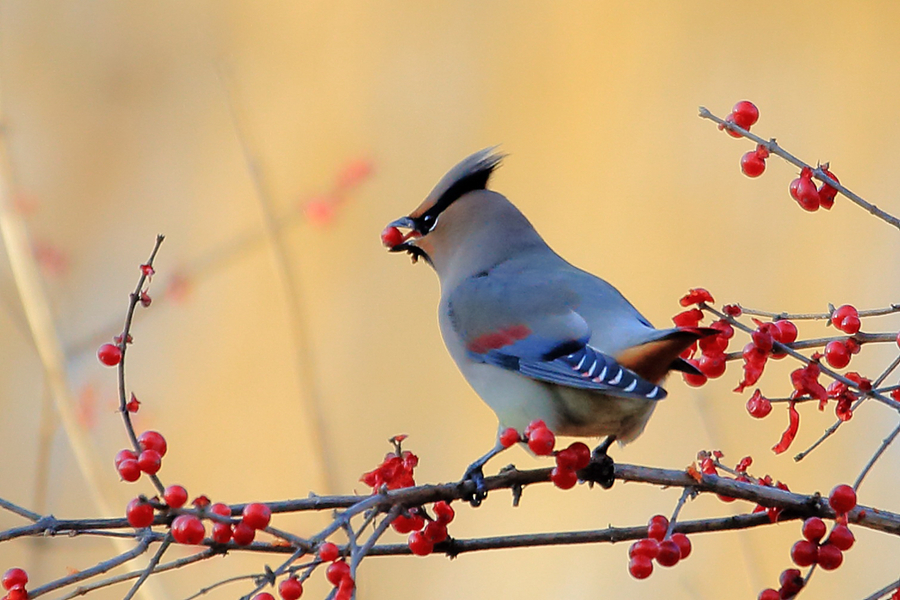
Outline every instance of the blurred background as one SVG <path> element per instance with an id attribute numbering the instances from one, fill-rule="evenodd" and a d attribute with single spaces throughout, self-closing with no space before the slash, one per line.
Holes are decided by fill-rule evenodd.
<path id="1" fill-rule="evenodd" d="M 738 160 L 753 145 L 732 139 L 696 115 L 700 104 L 724 117 L 737 100 L 751 99 L 762 111 L 754 130 L 809 162 L 828 161 L 843 183 L 891 213 L 900 213 L 893 175 L 900 156 L 900 122 L 897 118 L 900 4 L 885 2 L 447 2 L 21 1 L 0 2 L 0 83 L 3 119 L 4 239 L 0 267 L 0 498 L 62 518 L 122 515 L 129 498 L 153 491 L 149 482 L 119 483 L 112 457 L 128 444 L 116 407 L 116 371 L 98 364 L 95 349 L 121 331 L 126 305 L 157 233 L 165 233 L 147 309 L 137 309 L 126 383 L 142 403 L 135 426 L 164 432 L 170 445 L 160 477 L 217 501 L 240 502 L 367 490 L 357 479 L 380 462 L 394 434 L 409 434 L 406 447 L 419 455 L 418 482 L 452 481 L 494 441 L 495 417 L 467 386 L 444 349 L 436 322 L 438 283 L 429 267 L 383 251 L 378 236 L 384 224 L 411 211 L 450 167 L 473 151 L 498 143 L 509 156 L 491 184 L 514 201 L 562 256 L 616 284 L 655 324 L 666 325 L 689 287 L 706 286 L 718 301 L 777 311 L 823 312 L 830 302 L 874 309 L 897 301 L 900 234 L 840 197 L 831 212 L 804 213 L 787 194 L 796 169 L 774 158 L 758 181 L 742 176 Z M 753 598 L 786 568 L 801 526 L 792 523 L 744 532 L 695 535 L 688 561 L 637 582 L 627 573 L 627 544 L 494 551 L 447 558 L 370 558 L 359 571 L 360 598 L 454 598 Z M 879 404 L 865 405 L 839 433 L 798 465 L 791 458 L 834 422 L 833 410 L 802 406 L 800 434 L 787 454 L 771 453 L 788 421 L 782 404 L 766 420 L 751 420 L 734 388 L 742 372 L 732 363 L 724 377 L 696 390 L 676 376 L 642 438 L 613 455 L 622 462 L 682 469 L 701 449 L 721 449 L 730 465 L 752 454 L 754 475 L 770 474 L 799 492 L 828 491 L 838 482 L 851 482 L 898 419 Z M 465 537 L 638 525 L 672 510 L 681 491 L 619 483 L 612 490 L 528 488 L 518 509 L 500 492 L 475 511 L 460 505 L 450 534 Z M 818 598 L 864 597 L 898 577 L 898 539 L 855 527 L 857 542 L 837 572 L 816 572 L 807 595 Z M 108 539 L 19 539 L 0 545 L 0 568 L 26 566 L 34 587 L 119 553 Z M 238 553 L 154 578 L 145 598 L 182 598 L 229 576 L 258 573 L 278 558 Z M 896 511 L 900 448 L 891 447 L 861 487 L 860 502 Z M 753 507 L 702 497 L 684 507 L 685 520 L 743 512 Z M 849 368 L 874 376 L 897 355 L 889 346 L 865 348 Z M 788 395 L 790 363 L 771 365 L 761 383 L 768 396 Z M 304 536 L 322 528 L 324 517 L 278 517 L 274 524 Z M 525 469 L 548 464 L 516 448 L 503 458 Z M 80 439 L 96 483 L 88 483 L 69 438 Z M 863 323 L 866 331 L 897 331 L 900 321 L 886 317 Z M 235 583 L 207 594 L 212 598 L 238 597 L 251 589 Z M 307 587 L 309 597 L 324 597 L 329 588 L 318 572 Z M 0 511 L 0 530 L 26 521 Z M 834 331 L 803 324 L 802 338 Z M 122 597 L 122 586 L 92 595 L 99 598 Z M 25 304 L 46 324 L 34 331 Z M 167 560 L 194 552 L 172 547 Z"/>

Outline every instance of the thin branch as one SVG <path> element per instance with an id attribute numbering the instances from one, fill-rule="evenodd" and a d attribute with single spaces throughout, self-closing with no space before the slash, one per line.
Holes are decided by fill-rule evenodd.
<path id="1" fill-rule="evenodd" d="M 119 575 L 83 586 L 81 586 L 56 600 L 68 600 L 85 595 L 95 590 L 99 589 L 140 577 L 144 573 L 145 569 L 141 569 Z M 218 549 L 210 548 L 199 553 L 160 565 L 154 568 L 154 573 L 159 573 L 178 568 L 222 554 Z"/>
<path id="2" fill-rule="evenodd" d="M 744 314 L 769 318 L 774 320 L 778 319 L 799 320 L 827 320 L 831 318 L 831 312 L 821 313 L 790 313 L 784 312 L 778 313 L 749 308 L 737 303 L 736 306 L 738 306 Z M 875 316 L 881 316 L 900 312 L 900 304 L 891 304 L 889 307 L 876 309 L 860 310 L 859 313 L 860 318 Z"/>
<path id="3" fill-rule="evenodd" d="M 31 599 L 38 597 L 46 593 L 90 578 L 102 573 L 104 573 L 144 553 L 148 549 L 150 542 L 150 537 L 146 536 L 140 540 L 138 544 L 129 550 L 110 559 L 102 562 L 92 567 L 53 581 L 29 591 L 28 598 Z"/>
<path id="4" fill-rule="evenodd" d="M 131 419 L 130 413 L 127 408 L 128 398 L 125 377 L 125 366 L 132 324 L 136 307 L 140 299 L 141 293 L 144 289 L 144 283 L 149 279 L 150 275 L 142 269 L 135 291 L 130 296 L 125 321 L 118 346 L 121 351 L 121 359 L 117 367 L 119 403 L 119 411 L 122 416 L 128 436 L 136 453 L 140 454 L 141 450 Z M 149 258 L 145 264 L 152 269 L 153 263 L 162 243 L 166 239 L 164 235 L 158 234 L 153 248 Z M 157 475 L 153 474 L 148 477 L 161 495 L 165 493 L 165 487 Z"/>
<path id="5" fill-rule="evenodd" d="M 879 600 L 898 589 L 900 589 L 900 579 L 889 584 L 883 588 L 868 596 L 863 600 Z"/>
<path id="6" fill-rule="evenodd" d="M 39 521 L 41 519 L 41 515 L 19 506 L 9 501 L 0 498 L 0 507 L 35 522 Z"/>
<path id="7" fill-rule="evenodd" d="M 139 590 L 141 586 L 154 571 L 162 557 L 172 543 L 173 539 L 170 533 L 162 543 L 140 576 L 122 600 L 131 600 Z"/>
<path id="8" fill-rule="evenodd" d="M 875 453 L 865 466 L 857 478 L 853 486 L 854 489 L 858 489 L 864 479 L 876 462 L 900 433 L 900 425 L 898 425 L 887 438 L 884 439 Z"/>

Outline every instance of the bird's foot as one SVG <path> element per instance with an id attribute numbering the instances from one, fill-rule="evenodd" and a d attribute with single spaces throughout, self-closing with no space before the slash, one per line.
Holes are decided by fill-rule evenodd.
<path id="1" fill-rule="evenodd" d="M 476 486 L 473 492 L 461 498 L 474 507 L 478 507 L 487 496 L 487 490 L 485 486 L 485 477 L 483 471 L 483 462 L 478 461 L 469 466 L 464 474 L 460 484 L 462 486 L 471 481 Z"/>
<path id="2" fill-rule="evenodd" d="M 605 489 L 609 489 L 614 485 L 615 464 L 612 458 L 606 453 L 606 449 L 601 446 L 594 450 L 591 457 L 591 462 L 585 468 L 578 472 L 579 478 L 590 483 L 597 483 Z"/>

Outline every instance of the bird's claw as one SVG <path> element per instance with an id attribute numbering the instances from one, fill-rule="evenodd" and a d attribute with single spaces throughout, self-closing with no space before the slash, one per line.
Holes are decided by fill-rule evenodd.
<path id="1" fill-rule="evenodd" d="M 612 458 L 604 451 L 599 451 L 599 448 L 592 453 L 590 464 L 578 473 L 579 478 L 585 481 L 598 483 L 603 489 L 609 489 L 614 485 L 615 464 Z"/>
<path id="2" fill-rule="evenodd" d="M 473 507 L 478 507 L 487 496 L 487 490 L 485 486 L 485 477 L 483 473 L 482 465 L 472 465 L 466 470 L 460 485 L 464 485 L 468 482 L 473 482 L 475 486 L 474 492 L 462 498 L 466 501 Z"/>

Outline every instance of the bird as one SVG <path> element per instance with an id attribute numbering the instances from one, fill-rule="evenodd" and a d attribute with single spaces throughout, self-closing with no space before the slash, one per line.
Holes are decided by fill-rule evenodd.
<path id="1" fill-rule="evenodd" d="M 699 338 L 717 333 L 715 329 L 678 327 L 657 329 L 610 283 L 569 263 L 549 247 L 524 214 L 503 195 L 487 188 L 490 178 L 506 156 L 490 146 L 467 157 L 449 171 L 413 212 L 388 224 L 381 237 L 391 252 L 404 252 L 432 266 L 440 281 L 439 326 L 445 345 L 466 381 L 499 418 L 498 437 L 493 449 L 468 467 L 463 480 L 475 480 L 477 490 L 469 500 L 475 504 L 485 497 L 483 465 L 503 449 L 499 434 L 510 427 L 520 432 L 538 418 L 557 436 L 605 438 L 592 454 L 593 480 L 608 488 L 613 484 L 613 464 L 607 452 L 614 440 L 623 445 L 636 439 L 643 431 L 656 406 L 668 394 L 661 384 L 670 370 L 700 373 L 679 355 Z"/>

